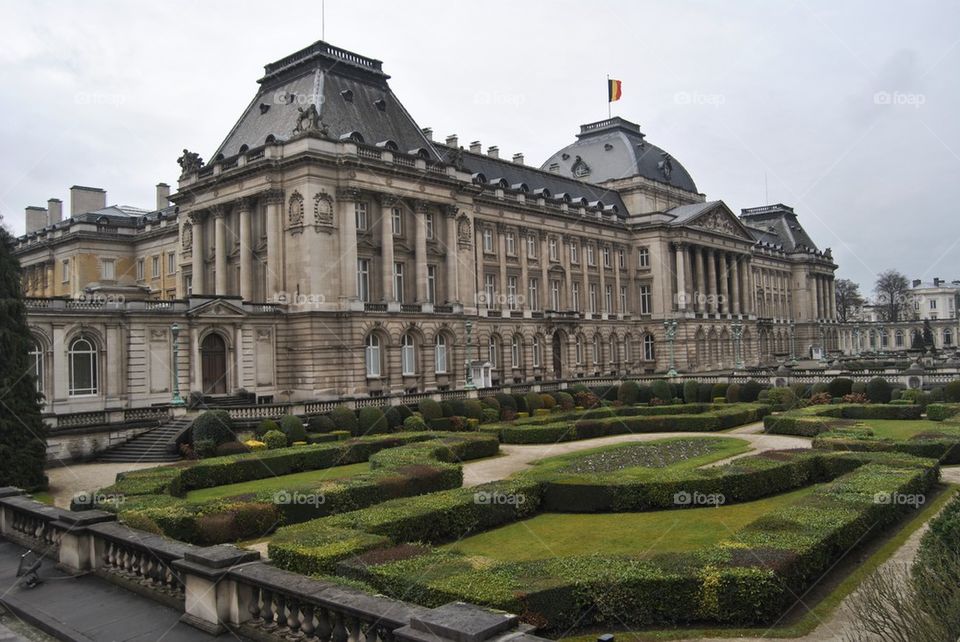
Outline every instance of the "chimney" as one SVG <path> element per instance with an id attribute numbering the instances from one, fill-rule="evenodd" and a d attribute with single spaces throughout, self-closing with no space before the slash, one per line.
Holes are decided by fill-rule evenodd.
<path id="1" fill-rule="evenodd" d="M 499 150 L 497 146 L 490 146 L 487 151 L 487 155 L 492 158 L 499 158 Z"/>
<path id="2" fill-rule="evenodd" d="M 521 153 L 515 153 L 513 156 L 513 162 L 517 164 L 523 165 L 524 163 L 524 155 Z"/>
<path id="3" fill-rule="evenodd" d="M 446 137 L 446 141 L 445 142 L 447 146 L 454 148 L 458 148 L 458 136 L 455 134 Z"/>
<path id="4" fill-rule="evenodd" d="M 62 221 L 62 201 L 56 198 L 48 199 L 49 224 L 55 224 Z"/>
<path id="5" fill-rule="evenodd" d="M 41 229 L 47 226 L 48 217 L 48 213 L 46 209 L 36 206 L 29 206 L 25 208 L 25 230 L 28 234 Z"/>
<path id="6" fill-rule="evenodd" d="M 70 188 L 71 206 L 71 216 L 75 216 L 81 214 L 98 210 L 106 207 L 106 191 L 102 189 L 98 188 L 79 186 L 75 185 Z"/>
<path id="7" fill-rule="evenodd" d="M 161 210 L 169 206 L 170 185 L 161 182 L 156 185 L 156 206 L 157 210 Z"/>
<path id="8" fill-rule="evenodd" d="M 938 277 L 936 277 L 933 279 L 934 287 L 938 287 L 940 286 L 942 282 L 940 278 Z"/>
<path id="9" fill-rule="evenodd" d="M 921 284 L 921 280 L 919 279 L 914 279 L 912 282 L 912 287 L 915 288 L 920 286 Z"/>
<path id="10" fill-rule="evenodd" d="M 482 154 L 482 146 L 480 141 L 474 141 L 469 144 L 469 149 L 471 153 Z"/>
<path id="11" fill-rule="evenodd" d="M 422 128 L 422 132 L 425 137 L 428 141 L 433 141 L 433 132 L 432 128 L 426 127 L 428 128 Z"/>

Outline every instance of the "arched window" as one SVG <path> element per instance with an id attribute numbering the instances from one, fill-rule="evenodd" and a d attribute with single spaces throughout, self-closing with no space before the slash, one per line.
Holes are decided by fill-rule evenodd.
<path id="1" fill-rule="evenodd" d="M 870 348 L 875 348 L 876 346 L 876 334 L 872 329 L 869 333 L 869 344 Z"/>
<path id="2" fill-rule="evenodd" d="M 943 346 L 949 346 L 953 344 L 952 337 L 952 331 L 948 327 L 943 330 Z"/>
<path id="3" fill-rule="evenodd" d="M 540 368 L 542 363 L 542 346 L 540 336 L 534 335 L 532 342 L 532 352 L 533 368 Z"/>
<path id="4" fill-rule="evenodd" d="M 628 367 L 632 362 L 632 338 L 630 335 L 626 335 L 624 341 L 624 359 Z"/>
<path id="5" fill-rule="evenodd" d="M 381 365 L 382 361 L 381 346 L 381 339 L 375 334 L 371 334 L 366 338 L 365 351 L 365 355 L 366 373 L 367 377 L 380 377 L 382 370 Z"/>
<path id="6" fill-rule="evenodd" d="M 416 342 L 414 336 L 409 332 L 403 335 L 401 342 L 401 358 L 402 374 L 406 376 L 416 375 Z"/>
<path id="7" fill-rule="evenodd" d="M 44 385 L 43 352 L 38 343 L 34 342 L 29 353 L 29 358 L 30 374 L 34 376 L 37 392 L 42 393 L 44 389 Z"/>
<path id="8" fill-rule="evenodd" d="M 69 392 L 70 396 L 94 395 L 98 394 L 98 362 L 96 349 L 92 341 L 84 337 L 78 337 L 70 344 L 68 353 L 69 369 Z"/>
<path id="9" fill-rule="evenodd" d="M 655 361 L 655 344 L 653 335 L 648 334 L 643 337 L 643 358 L 647 361 Z"/>
<path id="10" fill-rule="evenodd" d="M 594 335 L 592 343 L 592 363 L 597 366 L 601 360 L 601 352 L 600 335 Z"/>
<path id="11" fill-rule="evenodd" d="M 617 359 L 618 347 L 617 338 L 615 335 L 611 335 L 608 342 L 608 359 L 610 364 L 612 365 L 616 364 Z"/>
<path id="12" fill-rule="evenodd" d="M 888 346 L 888 333 L 884 330 L 880 335 L 881 347 L 883 348 L 887 348 Z"/>
<path id="13" fill-rule="evenodd" d="M 437 334 L 435 341 L 435 372 L 438 374 L 446 374 L 448 370 L 447 339 L 443 334 Z"/>
<path id="14" fill-rule="evenodd" d="M 518 335 L 513 335 L 511 342 L 511 364 L 512 368 L 521 368 L 521 337 Z"/>
<path id="15" fill-rule="evenodd" d="M 489 336 L 488 349 L 488 360 L 493 368 L 495 369 L 499 367 L 499 339 L 494 335 Z"/>
<path id="16" fill-rule="evenodd" d="M 576 365 L 583 365 L 583 352 L 584 348 L 583 343 L 583 339 L 582 335 L 577 335 L 575 341 Z"/>
<path id="17" fill-rule="evenodd" d="M 904 336 L 902 330 L 897 330 L 895 334 L 895 346 L 899 348 L 899 347 L 903 347 L 904 341 Z"/>

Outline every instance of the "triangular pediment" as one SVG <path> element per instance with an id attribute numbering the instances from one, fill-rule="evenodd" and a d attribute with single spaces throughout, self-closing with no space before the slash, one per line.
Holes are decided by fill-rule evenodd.
<path id="1" fill-rule="evenodd" d="M 747 241 L 754 242 L 754 238 L 739 219 L 721 200 L 711 206 L 696 214 L 680 224 L 684 226 L 732 236 Z"/>
<path id="2" fill-rule="evenodd" d="M 242 318 L 246 316 L 246 313 L 242 307 L 231 301 L 219 299 L 209 301 L 205 302 L 188 312 L 188 316 L 199 318 L 208 318 L 215 317 L 219 319 Z"/>

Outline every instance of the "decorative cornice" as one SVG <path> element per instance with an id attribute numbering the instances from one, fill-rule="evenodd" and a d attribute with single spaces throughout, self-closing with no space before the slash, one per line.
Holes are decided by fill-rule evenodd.
<path id="1" fill-rule="evenodd" d="M 444 215 L 449 218 L 455 218 L 459 211 L 459 207 L 456 205 L 445 204 L 443 208 Z"/>
<path id="2" fill-rule="evenodd" d="M 268 204 L 283 204 L 285 199 L 283 189 L 273 188 L 262 193 L 263 197 Z"/>
<path id="3" fill-rule="evenodd" d="M 378 193 L 376 198 L 382 207 L 393 207 L 402 203 L 402 199 L 398 196 L 390 194 Z"/>
<path id="4" fill-rule="evenodd" d="M 344 187 L 336 189 L 336 199 L 339 201 L 358 202 L 361 200 L 362 194 L 361 190 L 353 187 Z"/>

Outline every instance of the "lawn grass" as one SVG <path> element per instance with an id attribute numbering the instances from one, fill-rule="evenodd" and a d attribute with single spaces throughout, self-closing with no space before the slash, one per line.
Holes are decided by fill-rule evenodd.
<path id="1" fill-rule="evenodd" d="M 362 462 L 354 464 L 346 465 L 244 482 L 194 490 L 187 493 L 187 502 L 200 503 L 222 498 L 238 496 L 263 491 L 279 490 L 300 487 L 306 487 L 316 483 L 349 477 L 370 471 L 369 462 Z"/>
<path id="2" fill-rule="evenodd" d="M 54 498 L 49 492 L 45 491 L 40 491 L 29 494 L 33 499 L 44 504 L 52 506 L 54 505 Z"/>
<path id="3" fill-rule="evenodd" d="M 812 492 L 815 487 L 811 487 L 755 501 L 726 506 L 632 513 L 581 514 L 559 513 L 545 513 L 526 520 L 488 531 L 442 547 L 469 555 L 479 555 L 502 561 L 526 561 L 560 556 L 589 554 L 595 552 L 641 558 L 664 552 L 683 552 L 714 544 L 728 538 L 739 529 L 767 513 L 784 507 Z"/>
<path id="4" fill-rule="evenodd" d="M 893 420 L 871 419 L 859 421 L 857 426 L 865 426 L 870 428 L 876 437 L 898 440 L 906 440 L 920 433 L 939 430 L 943 428 L 942 422 L 934 422 L 922 419 L 918 420 Z"/>
<path id="5" fill-rule="evenodd" d="M 653 642 L 669 640 L 687 640 L 718 637 L 727 638 L 755 637 L 760 638 L 794 638 L 807 635 L 822 623 L 827 622 L 841 602 L 849 595 L 871 574 L 894 554 L 916 531 L 933 518 L 960 489 L 957 485 L 940 485 L 934 488 L 939 494 L 925 505 L 919 512 L 903 522 L 902 527 L 886 540 L 869 547 L 865 560 L 848 559 L 838 565 L 834 572 L 847 574 L 840 579 L 829 574 L 822 579 L 823 583 L 836 582 L 826 595 L 819 599 L 814 596 L 815 588 L 804 594 L 804 604 L 814 606 L 791 622 L 756 628 L 720 628 L 704 629 L 686 628 L 619 632 L 617 636 L 635 642 Z M 598 633 L 608 633 L 613 628 L 581 633 L 576 636 L 563 638 L 563 642 L 595 642 Z"/>

